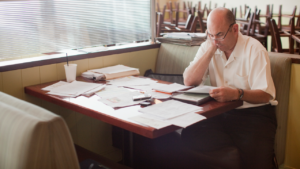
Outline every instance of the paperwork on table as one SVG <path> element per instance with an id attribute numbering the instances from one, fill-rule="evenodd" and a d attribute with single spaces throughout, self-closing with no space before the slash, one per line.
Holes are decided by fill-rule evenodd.
<path id="1" fill-rule="evenodd" d="M 147 78 L 143 78 L 137 77 L 130 76 L 126 77 L 110 80 L 106 83 L 109 84 L 117 86 L 140 86 L 145 85 L 156 84 L 157 82 L 157 81 Z"/>
<path id="2" fill-rule="evenodd" d="M 160 92 L 169 93 L 171 93 L 175 92 L 189 88 L 191 88 L 191 86 L 185 86 L 180 84 L 174 83 L 172 84 L 165 85 L 163 86 L 155 87 L 152 89 Z"/>
<path id="3" fill-rule="evenodd" d="M 88 78 L 95 80 L 108 80 L 123 77 L 129 76 L 138 75 L 140 74 L 139 69 L 126 66 L 122 65 L 114 65 L 116 66 L 112 66 L 98 69 L 87 70 L 89 71 L 82 73 L 82 76 Z"/>
<path id="4" fill-rule="evenodd" d="M 171 97 L 171 94 L 168 94 L 154 91 L 153 88 L 159 88 L 168 86 L 167 84 L 155 83 L 150 83 L 152 84 L 144 85 L 128 85 L 124 86 L 126 87 L 139 90 L 143 91 L 152 95 L 152 98 L 161 99 L 166 99 Z"/>
<path id="5" fill-rule="evenodd" d="M 41 90 L 44 90 L 49 91 L 48 94 L 56 95 L 66 97 L 75 97 L 80 95 L 84 95 L 89 96 L 102 89 L 106 86 L 102 84 L 84 82 L 78 81 L 74 81 L 70 83 L 61 81 L 59 82 L 54 84 L 46 87 Z"/>
<path id="6" fill-rule="evenodd" d="M 174 100 L 170 100 L 165 102 L 164 102 L 146 107 L 146 108 L 139 109 L 139 113 L 140 112 L 144 114 L 136 116 L 135 117 L 131 117 L 130 119 L 149 126 L 159 129 L 173 124 L 174 125 L 182 127 L 186 127 L 200 121 L 204 119 L 207 119 L 203 116 L 195 113 L 202 111 L 202 107 L 192 105 L 178 101 Z"/>
<path id="7" fill-rule="evenodd" d="M 120 107 L 124 107 L 138 104 L 142 102 L 143 101 L 133 101 L 133 96 L 141 95 L 142 94 L 138 91 L 133 91 L 125 88 L 121 88 L 114 86 L 107 86 L 105 89 L 96 93 L 100 98 L 99 101 L 106 104 L 107 105 L 114 108 Z"/>
<path id="8" fill-rule="evenodd" d="M 213 89 L 216 89 L 217 87 L 202 85 L 204 86 L 198 86 L 188 90 L 184 91 L 180 91 L 178 92 L 188 93 L 192 93 L 205 94 L 209 94 L 209 91 Z"/>

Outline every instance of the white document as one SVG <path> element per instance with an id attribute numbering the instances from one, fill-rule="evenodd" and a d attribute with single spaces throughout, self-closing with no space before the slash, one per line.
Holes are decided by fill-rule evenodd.
<path id="1" fill-rule="evenodd" d="M 51 85 L 44 88 L 42 88 L 42 90 L 49 91 L 57 87 L 68 84 L 70 83 L 64 81 L 60 81 L 56 83 Z"/>
<path id="2" fill-rule="evenodd" d="M 98 69 L 94 69 L 89 71 L 100 73 L 107 74 L 111 74 L 116 73 L 129 71 L 134 70 L 138 70 L 137 68 L 133 68 L 122 65 L 115 65 L 117 66 L 112 66 L 104 68 Z"/>
<path id="3" fill-rule="evenodd" d="M 181 116 L 171 119 L 167 120 L 166 121 L 174 125 L 185 128 L 193 124 L 203 120 L 207 118 L 206 117 L 198 114 L 196 113 L 189 113 L 185 114 Z"/>
<path id="4" fill-rule="evenodd" d="M 185 89 L 190 88 L 190 86 L 185 86 L 180 84 L 174 83 L 173 84 L 165 85 L 166 86 L 155 87 L 152 89 L 159 91 L 168 93 L 172 93 L 177 91 Z"/>
<path id="5" fill-rule="evenodd" d="M 208 86 L 204 86 L 206 85 L 201 86 L 201 85 L 199 86 L 198 86 L 194 88 L 184 91 L 180 91 L 186 93 L 197 93 L 204 94 L 208 94 L 210 90 L 215 89 L 218 87 Z"/>
<path id="6" fill-rule="evenodd" d="M 140 105 L 136 106 L 132 106 L 118 109 L 119 110 L 114 110 L 113 108 L 108 106 L 103 103 L 99 102 L 99 97 L 95 95 L 89 98 L 82 96 L 81 96 L 74 98 L 65 98 L 64 100 L 68 101 L 72 103 L 80 105 L 85 107 L 102 113 L 107 115 L 133 123 L 144 126 L 148 126 L 147 125 L 139 123 L 135 121 L 129 119 L 129 118 L 135 116 L 143 114 L 137 111 L 140 109 Z"/>
<path id="7" fill-rule="evenodd" d="M 163 120 L 165 120 L 177 117 L 184 114 L 194 112 L 198 112 L 202 110 L 202 108 L 201 107 L 185 103 L 175 100 L 169 100 L 167 101 L 146 107 L 139 110 L 142 114 L 143 113 L 154 116 Z"/>
<path id="8" fill-rule="evenodd" d="M 117 109 L 119 110 L 116 110 L 112 113 L 110 115 L 117 118 L 127 121 L 137 124 L 145 126 L 149 126 L 148 125 L 141 123 L 138 122 L 131 119 L 131 118 L 142 114 L 143 113 L 141 113 L 137 110 L 140 109 L 140 105 L 135 105 L 137 106 L 133 106 Z"/>
<path id="9" fill-rule="evenodd" d="M 158 83 L 154 82 L 156 83 L 152 83 L 144 85 L 127 85 L 123 86 L 126 87 L 130 88 L 144 91 L 150 93 L 152 92 L 153 88 L 158 88 L 167 86 L 167 84 Z"/>
<path id="10" fill-rule="evenodd" d="M 131 91 L 125 88 L 109 85 L 106 85 L 106 87 L 102 90 L 96 93 L 96 95 L 102 98 L 107 97 L 113 97 L 126 93 L 130 92 Z"/>
<path id="11" fill-rule="evenodd" d="M 113 96 L 103 97 L 100 99 L 98 100 L 100 101 L 111 107 L 115 108 L 120 107 L 124 107 L 138 104 L 144 101 L 133 101 L 133 96 L 141 95 L 141 93 L 136 91 L 134 92 L 132 92 L 128 91 L 127 93 L 123 93 L 116 96 Z"/>
<path id="12" fill-rule="evenodd" d="M 164 93 L 152 91 L 151 93 L 150 91 L 152 98 L 161 99 L 167 99 L 171 97 L 171 95 L 170 94 L 166 94 Z"/>
<path id="13" fill-rule="evenodd" d="M 157 81 L 152 80 L 148 78 L 142 78 L 130 76 L 122 78 L 120 78 L 112 80 L 109 80 L 108 83 L 109 84 L 117 86 L 134 86 L 147 85 L 155 83 L 157 83 Z"/>
<path id="14" fill-rule="evenodd" d="M 146 125 L 150 126 L 154 128 L 159 129 L 172 125 L 174 125 L 185 128 L 193 124 L 203 120 L 207 118 L 203 116 L 192 112 L 193 113 L 189 113 L 170 119 L 166 120 L 162 120 L 150 115 L 146 114 L 144 114 L 132 117 L 130 119 L 143 124 Z"/>
<path id="15" fill-rule="evenodd" d="M 89 96 L 90 96 L 99 91 L 105 88 L 106 85 L 99 85 L 99 86 L 82 94 L 82 95 Z"/>
<path id="16" fill-rule="evenodd" d="M 149 118 L 144 115 L 140 115 L 132 117 L 130 119 L 137 122 L 141 123 L 154 128 L 159 129 L 172 125 L 172 124 L 167 121 L 157 120 L 158 119 Z"/>
<path id="17" fill-rule="evenodd" d="M 76 81 L 71 82 L 71 83 L 59 86 L 52 89 L 47 93 L 49 94 L 53 94 L 57 95 L 66 96 L 74 97 L 90 91 L 100 87 L 101 86 L 103 86 L 103 84 L 92 83 L 77 81 Z"/>

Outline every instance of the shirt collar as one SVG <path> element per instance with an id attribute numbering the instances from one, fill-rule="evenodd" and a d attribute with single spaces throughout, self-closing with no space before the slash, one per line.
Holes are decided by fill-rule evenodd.
<path id="1" fill-rule="evenodd" d="M 226 65 L 227 65 L 233 61 L 238 57 L 239 57 L 239 53 L 243 50 L 243 33 L 242 35 L 239 31 L 238 35 L 238 39 L 236 44 L 229 58 L 226 63 Z M 223 54 L 224 55 L 225 55 L 224 51 Z"/>

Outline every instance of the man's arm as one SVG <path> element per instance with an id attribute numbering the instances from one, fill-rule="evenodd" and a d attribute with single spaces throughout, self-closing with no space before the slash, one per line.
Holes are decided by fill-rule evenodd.
<path id="1" fill-rule="evenodd" d="M 207 44 L 208 48 L 204 54 L 193 64 L 188 67 L 183 74 L 184 80 L 184 84 L 187 86 L 198 86 L 202 81 L 202 79 L 207 69 L 211 59 L 215 52 L 216 52 L 217 48 L 210 40 L 207 41 L 208 45 Z"/>
<path id="2" fill-rule="evenodd" d="M 234 89 L 227 87 L 220 87 L 216 89 L 212 89 L 209 93 L 211 97 L 220 102 L 224 102 L 234 100 L 238 100 L 240 95 L 240 94 L 238 91 L 238 89 Z M 258 90 L 244 90 L 244 95 L 242 98 L 243 101 L 246 101 L 253 104 L 268 103 L 271 97 L 270 94 L 267 93 L 261 90 L 257 89 Z"/>

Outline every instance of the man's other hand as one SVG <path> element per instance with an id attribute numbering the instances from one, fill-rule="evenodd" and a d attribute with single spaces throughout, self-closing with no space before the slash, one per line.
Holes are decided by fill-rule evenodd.
<path id="1" fill-rule="evenodd" d="M 225 102 L 229 101 L 236 100 L 239 98 L 239 94 L 237 89 L 233 89 L 228 87 L 221 87 L 214 89 L 210 90 L 210 93 L 209 91 L 210 96 L 219 102 Z"/>

